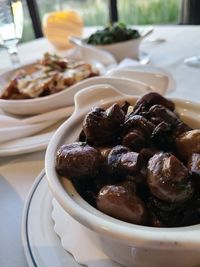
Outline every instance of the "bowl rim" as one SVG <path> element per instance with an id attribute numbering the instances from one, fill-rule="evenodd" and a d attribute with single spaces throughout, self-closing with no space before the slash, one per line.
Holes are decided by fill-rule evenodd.
<path id="1" fill-rule="evenodd" d="M 55 170 L 55 155 L 60 141 L 66 133 L 66 129 L 71 126 L 87 113 L 88 109 L 83 109 L 81 110 L 75 109 L 73 116 L 59 127 L 49 143 L 45 157 L 45 165 L 46 175 L 50 189 L 56 199 L 64 209 L 66 211 L 76 220 L 88 228 L 100 234 L 130 245 L 134 244 L 139 247 L 153 247 L 156 249 L 188 249 L 199 250 L 200 238 L 198 238 L 198 234 L 200 231 L 200 224 L 184 227 L 160 228 L 137 225 L 121 221 L 105 214 L 92 207 L 91 211 L 86 210 L 74 201 L 74 200 L 65 190 Z M 199 103 L 182 99 L 170 98 L 172 100 L 181 107 L 187 106 L 189 108 L 200 111 L 200 107 Z M 138 99 L 138 96 L 132 96 L 122 95 L 114 102 L 120 102 L 127 100 L 133 103 Z M 112 104 L 113 100 L 110 99 L 107 103 L 101 106 L 106 106 Z M 99 218 L 98 214 L 102 214 Z M 99 211 L 96 213 L 93 211 Z"/>

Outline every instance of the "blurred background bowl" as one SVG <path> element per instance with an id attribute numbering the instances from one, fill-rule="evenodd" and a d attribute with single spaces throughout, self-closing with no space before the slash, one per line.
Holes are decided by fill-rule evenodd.
<path id="1" fill-rule="evenodd" d="M 139 48 L 141 43 L 143 39 L 153 32 L 153 27 L 148 27 L 142 31 L 139 31 L 140 37 L 126 41 L 118 42 L 110 44 L 102 45 L 97 45 L 87 44 L 87 38 L 81 38 L 73 36 L 70 37 L 70 42 L 79 46 L 82 47 L 86 48 L 92 46 L 98 49 L 102 49 L 112 54 L 116 60 L 118 62 L 119 62 L 125 58 L 130 58 L 138 60 L 139 58 Z"/>

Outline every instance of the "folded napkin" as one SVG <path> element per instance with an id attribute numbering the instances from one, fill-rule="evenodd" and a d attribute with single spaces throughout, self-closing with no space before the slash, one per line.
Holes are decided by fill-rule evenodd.
<path id="1" fill-rule="evenodd" d="M 59 109 L 48 112 L 42 114 L 21 119 L 22 118 L 15 118 L 4 114 L 0 114 L 0 143 L 1 143 L 33 135 L 45 129 L 66 118 L 67 119 L 72 113 L 74 109 L 74 107 L 72 106 L 71 106 Z"/>

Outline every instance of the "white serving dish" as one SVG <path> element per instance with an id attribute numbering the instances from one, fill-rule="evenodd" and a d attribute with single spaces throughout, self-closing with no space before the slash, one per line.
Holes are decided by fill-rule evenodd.
<path id="1" fill-rule="evenodd" d="M 55 157 L 57 149 L 64 143 L 71 143 L 77 139 L 81 129 L 81 123 L 85 115 L 94 105 L 109 106 L 114 102 L 122 103 L 126 100 L 133 104 L 137 101 L 137 96 L 127 96 L 117 91 L 110 87 L 100 88 L 95 86 L 84 89 L 75 95 L 75 110 L 71 118 L 62 125 L 56 132 L 50 142 L 46 154 L 45 163 L 45 167 L 49 186 L 55 198 L 65 211 L 71 215 L 74 219 L 94 232 L 100 241 L 97 245 L 113 260 L 126 266 L 137 267 L 167 267 L 171 266 L 176 267 L 188 267 L 200 265 L 200 225 L 196 225 L 187 227 L 171 228 L 156 228 L 136 225 L 127 223 L 116 219 L 106 215 L 91 206 L 84 200 L 79 195 L 68 179 L 60 179 L 55 170 Z M 200 105 L 187 101 L 173 99 L 176 105 L 176 110 L 180 115 L 182 119 L 192 127 L 200 128 Z"/>
<path id="2" fill-rule="evenodd" d="M 127 78 L 121 78 L 102 76 L 98 76 L 96 77 L 90 78 L 83 80 L 76 84 L 58 93 L 43 97 L 33 99 L 11 100 L 0 99 L 0 108 L 7 112 L 11 114 L 18 115 L 30 115 L 43 113 L 63 107 L 70 106 L 74 104 L 74 97 L 75 93 L 84 88 L 88 86 L 100 83 L 106 83 L 110 84 L 114 86 L 119 90 L 126 93 L 133 91 L 138 94 L 141 94 L 148 91 L 156 90 L 156 88 L 151 87 L 146 83 L 131 79 Z M 0 75 L 0 90 L 4 87 L 9 79 L 16 72 L 16 68 L 15 70 L 8 71 Z M 21 68 L 30 69 L 35 65 L 33 63 L 25 66 Z M 126 83 L 126 88 L 122 88 L 124 83 Z"/>
<path id="3" fill-rule="evenodd" d="M 96 45 L 86 44 L 86 39 L 81 39 L 77 37 L 72 37 L 71 36 L 70 41 L 75 44 L 81 46 L 86 49 L 88 48 L 86 47 L 92 46 L 96 48 L 105 50 L 113 55 L 117 62 L 119 62 L 125 58 L 128 58 L 139 59 L 139 47 L 143 39 L 153 32 L 153 27 L 149 27 L 142 31 L 139 31 L 140 35 L 140 37 L 135 39 L 130 40 L 106 45 Z"/>
<path id="4" fill-rule="evenodd" d="M 7 112 L 11 114 L 18 115 L 29 115 L 38 114 L 50 111 L 50 110 L 54 110 L 59 108 L 73 105 L 74 94 L 78 91 L 81 85 L 81 82 L 69 87 L 62 91 L 48 96 L 40 97 L 32 99 L 24 99 L 12 100 L 0 99 L 0 108 Z M 34 68 L 35 63 L 31 63 L 22 66 L 16 69 L 9 70 L 4 72 L 5 73 L 0 74 L 0 93 L 4 89 L 10 79 L 18 70 L 23 69 L 30 71 Z M 93 64 L 94 67 L 99 68 L 100 74 L 102 70 L 102 64 L 97 62 Z M 83 82 L 89 80 L 90 78 L 83 80 Z"/>
<path id="5" fill-rule="evenodd" d="M 143 37 L 139 37 L 139 38 L 127 41 L 116 43 L 108 45 L 101 45 L 95 46 L 95 47 L 106 50 L 106 51 L 111 53 L 117 61 L 118 62 L 119 62 L 125 58 L 130 58 L 139 59 L 139 48 L 140 44 L 143 39 Z"/>

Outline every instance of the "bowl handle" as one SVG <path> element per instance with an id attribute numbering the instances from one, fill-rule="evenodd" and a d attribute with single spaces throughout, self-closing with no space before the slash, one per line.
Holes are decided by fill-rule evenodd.
<path id="1" fill-rule="evenodd" d="M 74 113 L 77 113 L 77 111 L 82 112 L 82 110 L 89 109 L 96 105 L 101 105 L 108 101 L 109 100 L 119 99 L 121 96 L 125 96 L 125 94 L 123 94 L 112 86 L 107 84 L 97 84 L 99 85 L 95 85 L 87 87 L 83 89 L 76 93 L 74 99 L 75 105 L 75 109 Z"/>

